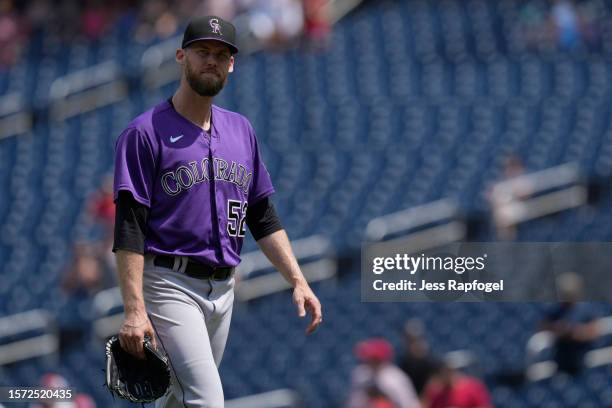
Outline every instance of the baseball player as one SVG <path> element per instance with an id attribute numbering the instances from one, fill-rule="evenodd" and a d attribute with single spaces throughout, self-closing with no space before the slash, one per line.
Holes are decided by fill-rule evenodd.
<path id="1" fill-rule="evenodd" d="M 234 270 L 239 263 L 246 224 L 263 252 L 293 287 L 293 299 L 300 317 L 311 314 L 311 320 L 305 332 L 312 333 L 322 321 L 321 305 L 303 276 L 269 197 L 275 190 L 262 160 L 253 128 L 245 117 L 213 105 L 213 97 L 222 89 L 234 67 L 234 56 L 238 51 L 235 42 L 235 26 L 214 15 L 192 19 L 184 33 L 181 48 L 176 51 L 176 60 L 181 69 L 180 86 L 174 95 L 134 119 L 117 139 L 114 181 L 114 196 L 117 207 L 114 245 L 125 312 L 125 318 L 119 332 L 120 345 L 130 353 L 143 357 L 143 337 L 150 336 L 156 347 L 162 347 L 169 357 L 172 373 L 171 393 L 156 402 L 156 407 L 224 407 L 224 397 L 218 370 L 228 335 L 233 304 Z"/>

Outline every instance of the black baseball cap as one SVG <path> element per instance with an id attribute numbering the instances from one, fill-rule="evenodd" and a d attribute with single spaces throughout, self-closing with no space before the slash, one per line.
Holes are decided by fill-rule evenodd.
<path id="1" fill-rule="evenodd" d="M 227 21 L 217 16 L 205 16 L 192 19 L 189 23 L 184 33 L 181 47 L 184 49 L 193 42 L 203 40 L 215 40 L 225 43 L 230 49 L 233 55 L 239 52 L 236 44 L 236 30 L 234 25 Z"/>

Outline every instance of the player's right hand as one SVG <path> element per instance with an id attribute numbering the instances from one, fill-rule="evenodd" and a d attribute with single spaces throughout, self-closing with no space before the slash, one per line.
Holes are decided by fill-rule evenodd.
<path id="1" fill-rule="evenodd" d="M 148 336 L 151 340 L 153 347 L 157 348 L 155 334 L 151 323 L 146 313 L 133 313 L 126 316 L 121 327 L 118 335 L 121 347 L 126 351 L 139 358 L 144 359 L 145 355 L 143 347 L 144 337 Z"/>

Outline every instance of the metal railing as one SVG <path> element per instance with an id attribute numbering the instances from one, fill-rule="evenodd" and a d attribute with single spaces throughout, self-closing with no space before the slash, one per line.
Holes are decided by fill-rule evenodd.
<path id="1" fill-rule="evenodd" d="M 11 315 L 0 318 L 0 366 L 32 358 L 53 354 L 59 350 L 59 335 L 57 326 L 54 318 L 50 312 L 40 309 L 28 311 Z"/>
<path id="2" fill-rule="evenodd" d="M 587 203 L 587 188 L 584 182 L 579 166 L 575 163 L 568 163 L 535 172 L 522 175 L 496 184 L 493 188 L 491 196 L 495 221 L 498 227 L 509 227 L 527 221 L 583 205 Z"/>
<path id="3" fill-rule="evenodd" d="M 403 252 L 410 253 L 439 247 L 465 239 L 467 235 L 467 226 L 461 215 L 459 207 L 453 199 L 443 199 L 393 213 L 371 220 L 367 225 L 365 235 L 366 243 L 373 248 L 380 246 L 386 247 L 397 246 L 402 248 Z"/>
<path id="4" fill-rule="evenodd" d="M 248 396 L 225 401 L 225 407 L 228 408 L 298 408 L 302 406 L 301 400 L 295 391 L 288 389 L 281 389 Z"/>
<path id="5" fill-rule="evenodd" d="M 33 116 L 31 111 L 27 110 L 24 104 L 23 99 L 21 94 L 15 92 L 0 96 L 0 139 L 2 139 L 10 136 L 23 134 L 29 132 L 33 126 Z"/>
<path id="6" fill-rule="evenodd" d="M 539 331 L 531 336 L 527 343 L 526 348 L 527 360 L 532 361 L 546 350 L 554 347 L 555 336 L 550 331 Z M 557 364 L 550 359 L 545 361 L 539 361 L 529 364 L 526 374 L 527 378 L 532 381 L 539 381 L 553 376 L 557 371 Z M 612 364 L 612 346 L 607 346 L 594 349 L 587 352 L 584 356 L 584 367 L 589 368 Z M 612 316 L 609 316 L 597 319 L 597 325 L 600 336 L 612 335 Z"/>

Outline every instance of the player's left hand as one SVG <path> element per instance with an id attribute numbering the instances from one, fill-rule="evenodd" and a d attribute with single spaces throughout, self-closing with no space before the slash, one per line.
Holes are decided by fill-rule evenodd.
<path id="1" fill-rule="evenodd" d="M 307 312 L 311 313 L 312 318 L 310 323 L 306 330 L 306 334 L 312 334 L 322 322 L 322 308 L 320 302 L 311 289 L 308 283 L 304 282 L 296 285 L 293 292 L 293 301 L 297 308 L 299 317 L 304 318 Z"/>

